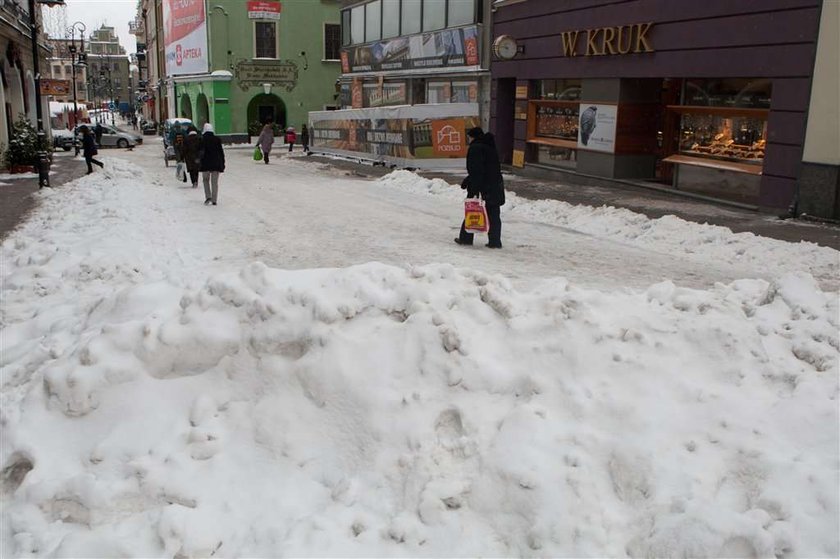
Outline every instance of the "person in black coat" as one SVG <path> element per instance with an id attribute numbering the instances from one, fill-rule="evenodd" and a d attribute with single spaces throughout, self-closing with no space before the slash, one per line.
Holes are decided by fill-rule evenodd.
<path id="1" fill-rule="evenodd" d="M 200 156 L 201 138 L 195 128 L 191 126 L 186 138 L 180 146 L 180 158 L 185 163 L 193 189 L 198 186 L 198 177 L 200 169 Z"/>
<path id="2" fill-rule="evenodd" d="M 225 171 L 225 160 L 224 151 L 222 147 L 221 141 L 214 133 L 213 127 L 210 123 L 206 123 L 203 129 L 203 133 L 200 148 L 200 168 L 206 197 L 205 205 L 212 204 L 217 206 L 219 175 Z"/>
<path id="3" fill-rule="evenodd" d="M 101 147 L 101 140 L 103 133 L 103 128 L 101 124 L 102 123 L 97 122 L 96 126 L 94 128 L 95 141 L 97 145 L 97 146 Z"/>
<path id="4" fill-rule="evenodd" d="M 82 134 L 82 139 L 83 153 L 88 170 L 87 169 L 87 174 L 91 174 L 93 170 L 92 164 L 95 164 L 101 168 L 104 164 L 93 157 L 98 154 L 97 145 L 94 135 L 87 126 L 82 126 L 78 129 Z"/>
<path id="5" fill-rule="evenodd" d="M 505 195 L 500 163 L 493 135 L 489 133 L 485 133 L 479 126 L 469 130 L 467 134 L 471 139 L 466 159 L 467 171 L 468 175 L 462 183 L 462 188 L 467 190 L 467 198 L 474 198 L 480 197 L 484 200 L 489 224 L 487 248 L 502 248 L 501 232 L 500 208 L 505 202 Z M 459 235 L 455 242 L 462 245 L 472 245 L 474 236 L 466 231 L 463 222 Z"/>

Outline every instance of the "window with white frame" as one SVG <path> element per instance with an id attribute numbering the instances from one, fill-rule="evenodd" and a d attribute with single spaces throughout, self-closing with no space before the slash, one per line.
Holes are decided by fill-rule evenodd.
<path id="1" fill-rule="evenodd" d="M 254 22 L 254 32 L 255 58 L 278 58 L 277 47 L 277 41 L 276 22 L 258 22 Z"/>

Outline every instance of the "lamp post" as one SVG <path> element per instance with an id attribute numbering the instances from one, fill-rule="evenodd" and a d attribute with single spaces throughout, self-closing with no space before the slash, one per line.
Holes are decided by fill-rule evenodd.
<path id="1" fill-rule="evenodd" d="M 33 61 L 33 70 L 34 76 L 38 146 L 37 159 L 37 168 L 39 176 L 39 187 L 49 187 L 49 172 L 50 162 L 45 148 L 46 144 L 46 137 L 43 124 L 43 113 L 40 88 L 41 80 L 38 47 L 38 29 L 37 16 L 35 10 L 37 5 L 45 5 L 49 6 L 64 5 L 64 0 L 28 0 L 29 12 L 29 21 Z"/>
<path id="2" fill-rule="evenodd" d="M 80 150 L 78 139 L 78 115 L 77 96 L 76 67 L 77 63 L 81 66 L 85 65 L 86 54 L 84 52 L 84 34 L 87 28 L 82 22 L 78 21 L 72 24 L 67 30 L 71 37 L 71 43 L 69 47 L 69 51 L 71 55 L 71 62 L 73 86 L 74 122 L 74 140 L 75 156 L 78 157 Z M 79 27 L 80 39 L 80 50 L 77 58 L 77 50 L 75 42 L 75 34 L 77 27 Z"/>

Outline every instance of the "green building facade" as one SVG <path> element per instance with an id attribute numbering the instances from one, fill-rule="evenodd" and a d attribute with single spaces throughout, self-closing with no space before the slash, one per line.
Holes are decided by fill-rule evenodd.
<path id="1" fill-rule="evenodd" d="M 215 0 L 205 3 L 209 62 L 209 72 L 169 77 L 170 115 L 189 118 L 200 128 L 207 122 L 212 123 L 217 134 L 230 141 L 249 141 L 246 135 L 258 133 L 262 124 L 270 120 L 280 128 L 293 125 L 297 129 L 307 122 L 308 112 L 334 108 L 339 104 L 336 83 L 340 73 L 340 27 L 339 4 L 334 0 L 274 0 L 255 2 L 243 0 Z"/>

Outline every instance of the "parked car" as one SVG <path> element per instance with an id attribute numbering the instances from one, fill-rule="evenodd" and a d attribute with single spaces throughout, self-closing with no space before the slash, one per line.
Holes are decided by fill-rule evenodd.
<path id="1" fill-rule="evenodd" d="M 157 135 L 158 124 L 154 121 L 140 120 L 140 128 L 143 135 Z"/>
<path id="2" fill-rule="evenodd" d="M 73 149 L 74 145 L 74 140 L 73 131 L 69 130 L 60 129 L 52 131 L 53 139 L 53 145 L 55 149 L 62 149 L 65 151 L 69 151 Z"/>
<path id="3" fill-rule="evenodd" d="M 130 148 L 143 143 L 142 136 L 132 133 L 123 131 L 107 125 L 102 125 L 101 147 L 109 147 Z M 93 132 L 94 125 L 88 125 Z"/>

